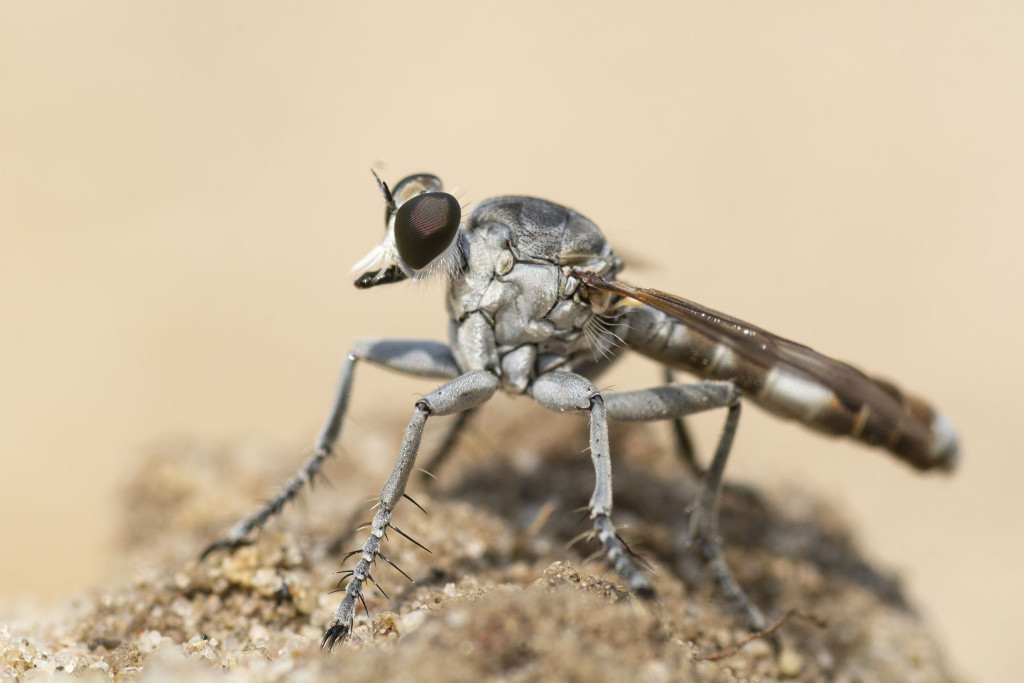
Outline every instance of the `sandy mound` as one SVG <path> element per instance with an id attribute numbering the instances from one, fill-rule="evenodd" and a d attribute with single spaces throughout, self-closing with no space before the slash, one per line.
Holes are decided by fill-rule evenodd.
<path id="1" fill-rule="evenodd" d="M 197 562 L 198 552 L 285 480 L 300 459 L 247 446 L 222 447 L 180 442 L 165 444 L 146 455 L 124 488 L 124 545 L 114 553 L 112 576 L 105 591 L 76 597 L 57 613 L 0 626 L 0 679 L 68 674 L 106 680 L 420 680 L 424 681 L 533 680 L 756 680 L 937 681 L 950 678 L 940 648 L 903 597 L 898 583 L 860 558 L 847 530 L 824 505 L 801 492 L 761 493 L 761 501 L 733 493 L 722 500 L 722 528 L 728 556 L 738 579 L 773 619 L 795 608 L 824 622 L 793 616 L 777 631 L 777 646 L 757 638 L 727 657 L 705 659 L 741 643 L 747 635 L 694 554 L 688 552 L 685 508 L 697 490 L 668 452 L 654 444 L 651 429 L 612 427 L 617 522 L 630 546 L 648 562 L 660 599 L 650 606 L 622 592 L 603 562 L 585 560 L 597 547 L 587 539 L 565 546 L 589 526 L 581 517 L 593 480 L 581 421 L 554 420 L 564 431 L 540 432 L 518 423 L 486 449 L 463 447 L 430 486 L 415 480 L 409 491 L 429 514 L 403 502 L 395 516 L 402 530 L 433 551 L 429 554 L 394 534 L 385 545 L 387 555 L 416 581 L 412 583 L 381 563 L 374 576 L 391 598 L 369 585 L 366 598 L 370 619 L 360 609 L 353 637 L 327 654 L 318 648 L 321 635 L 340 596 L 332 594 L 343 554 L 361 545 L 364 533 L 355 529 L 371 517 L 369 501 L 385 477 L 360 465 L 363 455 L 391 463 L 395 449 L 379 442 L 349 445 L 327 470 L 333 486 L 321 487 L 270 525 L 255 545 Z"/>

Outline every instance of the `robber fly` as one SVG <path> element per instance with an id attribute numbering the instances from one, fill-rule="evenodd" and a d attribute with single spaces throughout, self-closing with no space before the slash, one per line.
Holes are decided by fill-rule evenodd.
<path id="1" fill-rule="evenodd" d="M 744 613 L 752 630 L 764 629 L 766 620 L 732 576 L 717 539 L 717 499 L 744 398 L 775 414 L 832 435 L 847 436 L 886 450 L 917 469 L 951 470 L 957 462 L 957 437 L 950 421 L 925 402 L 855 368 L 742 321 L 665 292 L 635 287 L 615 279 L 623 265 L 594 223 L 573 210 L 543 199 L 507 195 L 479 203 L 463 222 L 461 206 L 435 175 L 419 174 L 402 179 L 393 190 L 377 178 L 386 202 L 384 239 L 353 270 L 362 289 L 433 276 L 447 280 L 448 342 L 367 339 L 357 342 L 343 365 L 334 403 L 312 456 L 279 494 L 205 551 L 242 546 L 316 475 L 338 439 L 357 362 L 365 361 L 407 374 L 447 380 L 417 401 L 394 468 L 383 488 L 367 539 L 359 551 L 341 600 L 321 642 L 326 649 L 351 635 L 356 607 L 378 559 L 398 569 L 380 549 L 388 528 L 404 536 L 391 518 L 412 473 L 425 423 L 432 416 L 468 414 L 500 391 L 529 396 L 551 411 L 589 413 L 589 448 L 597 477 L 588 512 L 604 554 L 633 594 L 652 599 L 655 591 L 613 526 L 608 419 L 631 421 L 674 420 L 716 407 L 728 410 L 724 428 L 690 519 L 691 534 L 726 594 Z M 604 393 L 592 381 L 628 348 L 702 379 L 641 390 Z"/>

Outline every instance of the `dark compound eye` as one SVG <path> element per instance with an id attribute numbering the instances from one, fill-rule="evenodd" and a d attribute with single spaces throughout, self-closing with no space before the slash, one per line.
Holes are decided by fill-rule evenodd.
<path id="1" fill-rule="evenodd" d="M 400 256 L 406 265 L 416 270 L 422 269 L 448 248 L 455 236 L 461 219 L 461 208 L 455 197 L 443 192 L 426 192 L 410 199 L 399 207 L 395 218 L 394 233 L 396 245 Z"/>

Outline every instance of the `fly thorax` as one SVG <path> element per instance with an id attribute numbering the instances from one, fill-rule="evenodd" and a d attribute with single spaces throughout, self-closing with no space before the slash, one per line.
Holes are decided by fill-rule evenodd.
<path id="1" fill-rule="evenodd" d="M 461 370 L 488 369 L 498 373 L 504 390 L 514 393 L 524 393 L 538 373 L 568 362 L 579 353 L 590 350 L 584 327 L 593 316 L 589 305 L 578 297 L 569 285 L 566 268 L 537 259 L 525 259 L 516 254 L 500 230 L 488 231 L 482 230 L 470 236 L 466 257 L 466 267 L 460 276 L 452 279 L 449 291 L 448 306 L 452 321 L 451 343 Z"/>

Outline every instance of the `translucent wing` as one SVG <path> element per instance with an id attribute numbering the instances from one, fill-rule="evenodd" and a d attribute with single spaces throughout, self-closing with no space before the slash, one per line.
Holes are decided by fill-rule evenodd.
<path id="1" fill-rule="evenodd" d="M 831 387 L 835 384 L 848 385 L 868 384 L 865 390 L 878 383 L 854 367 L 821 354 L 809 347 L 776 335 L 744 321 L 675 295 L 655 289 L 636 287 L 619 281 L 607 280 L 591 272 L 577 271 L 576 274 L 587 287 L 609 292 L 647 304 L 673 317 L 696 332 L 730 348 L 758 366 L 769 368 L 780 362 L 799 369 Z"/>
<path id="2" fill-rule="evenodd" d="M 888 382 L 870 377 L 855 367 L 824 355 L 806 346 L 778 336 L 744 321 L 677 296 L 655 289 L 640 288 L 619 281 L 607 280 L 592 272 L 574 271 L 587 288 L 612 293 L 650 306 L 676 319 L 692 332 L 727 347 L 746 361 L 746 365 L 763 379 L 775 368 L 808 379 L 829 390 L 835 398 L 814 420 L 806 420 L 810 426 L 836 433 L 844 433 L 876 446 L 883 446 L 920 466 L 934 466 L 931 455 L 925 454 L 933 440 L 934 411 L 924 402 L 905 394 Z M 737 383 L 756 401 L 769 409 L 774 409 L 772 396 L 760 395 L 756 390 L 760 382 Z M 825 413 L 840 417 L 852 427 L 850 432 L 838 432 L 824 426 Z M 870 419 L 872 427 L 869 434 L 862 426 Z"/>

